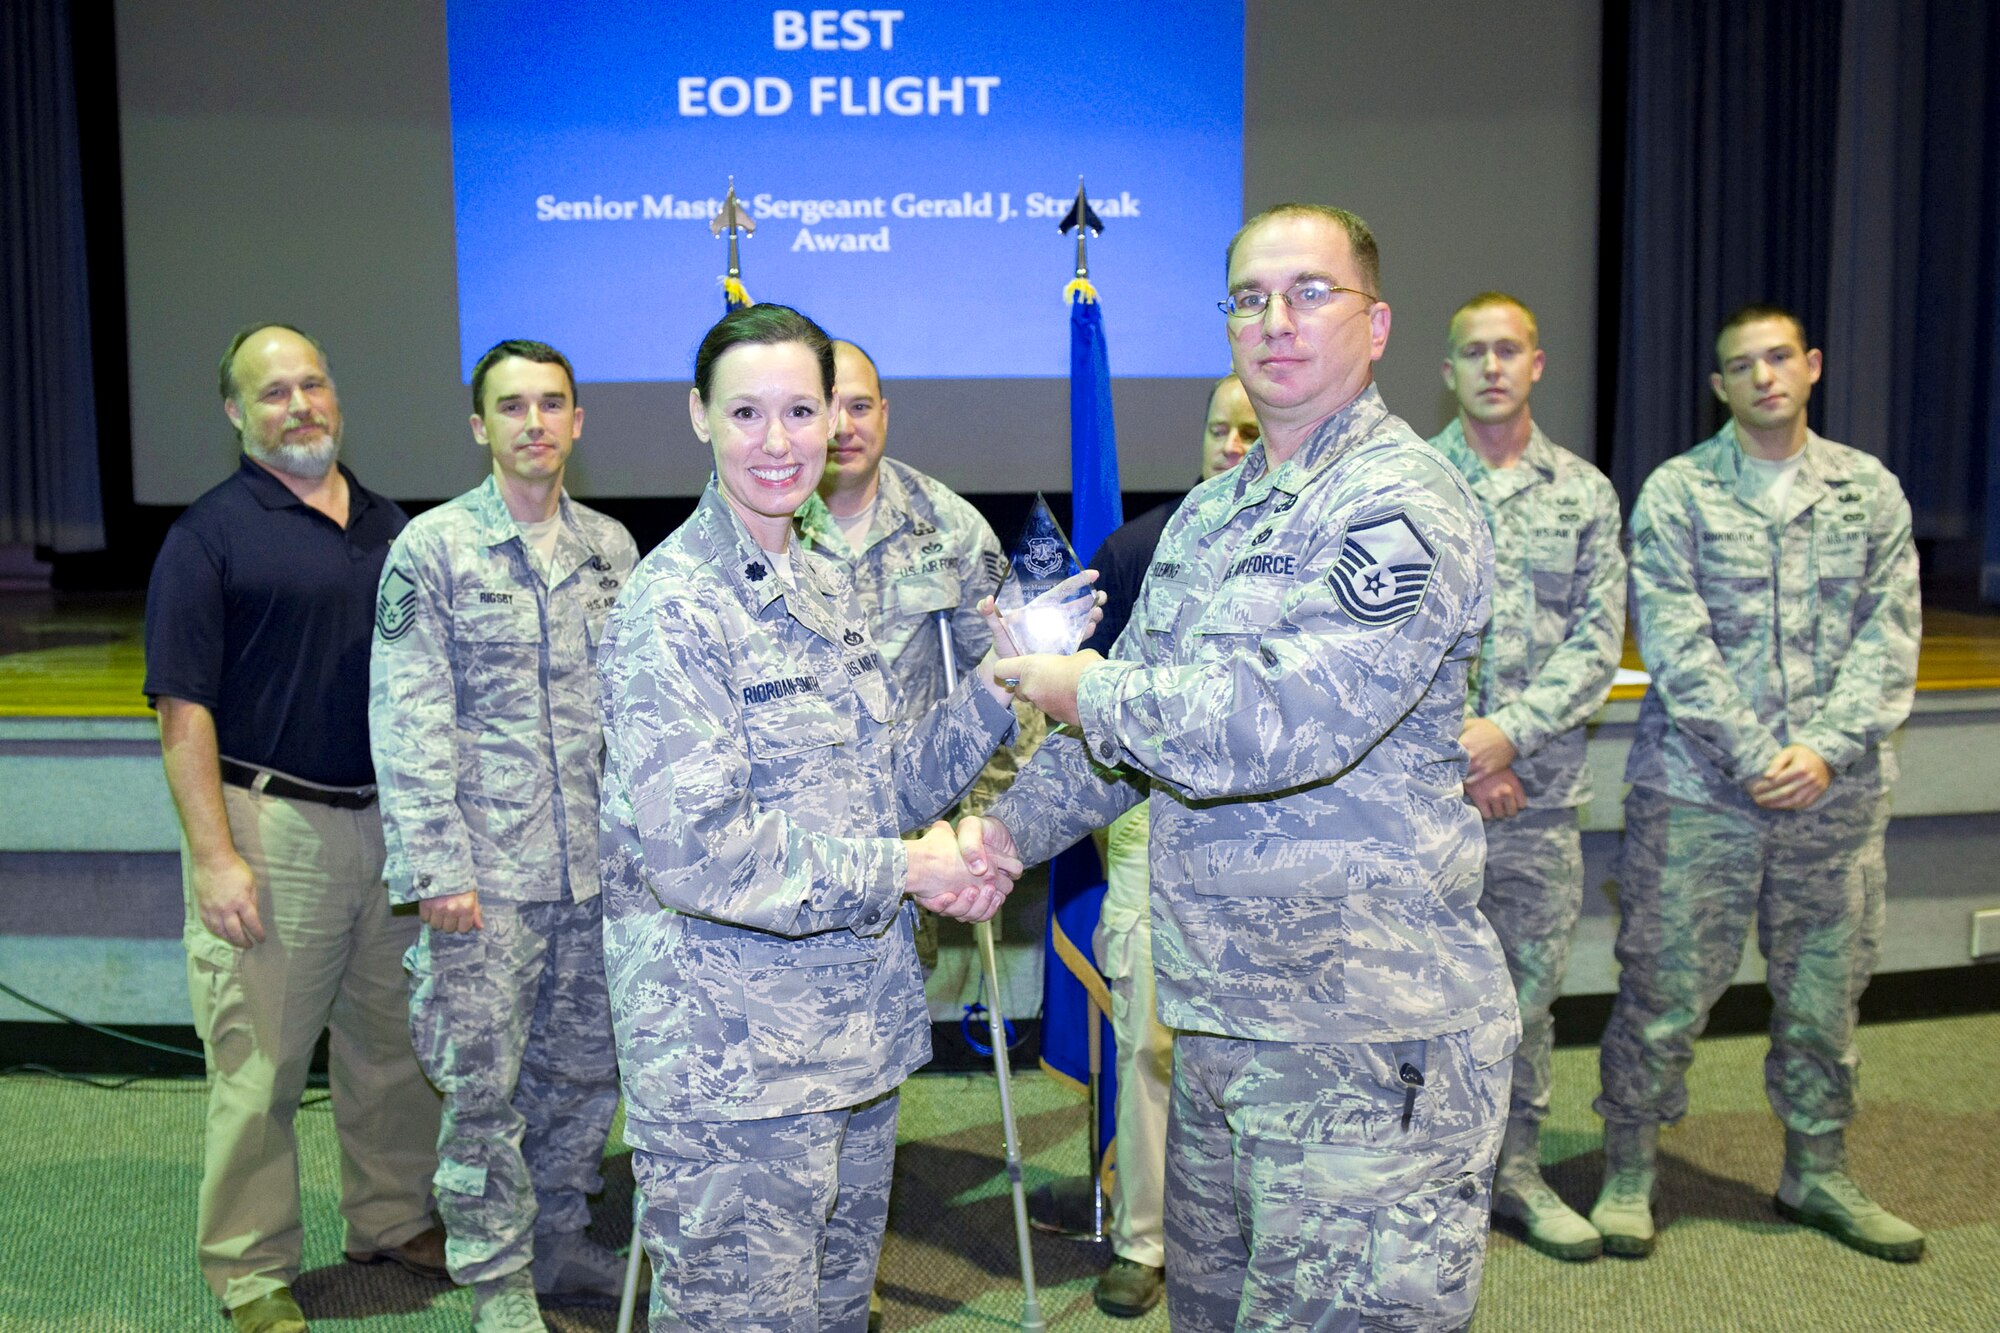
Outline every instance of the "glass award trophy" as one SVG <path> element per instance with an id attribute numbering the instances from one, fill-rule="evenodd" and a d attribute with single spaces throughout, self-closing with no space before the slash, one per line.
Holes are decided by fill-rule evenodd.
<path id="1" fill-rule="evenodd" d="M 1064 655 L 1075 653 L 1094 629 L 1091 617 L 1096 602 L 1091 580 L 1082 572 L 1074 552 L 1042 496 L 1038 493 L 1017 545 L 1009 554 L 1010 568 L 995 596 L 996 607 L 1016 650 L 1022 654 L 1045 653 Z"/>

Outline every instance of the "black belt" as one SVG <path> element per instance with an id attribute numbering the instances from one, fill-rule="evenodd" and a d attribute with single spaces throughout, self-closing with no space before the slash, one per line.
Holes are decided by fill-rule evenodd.
<path id="1" fill-rule="evenodd" d="M 373 784 L 356 787 L 336 787 L 311 782 L 223 757 L 220 761 L 221 778 L 225 783 L 257 793 L 311 802 L 344 809 L 365 809 L 376 803 L 377 789 Z"/>

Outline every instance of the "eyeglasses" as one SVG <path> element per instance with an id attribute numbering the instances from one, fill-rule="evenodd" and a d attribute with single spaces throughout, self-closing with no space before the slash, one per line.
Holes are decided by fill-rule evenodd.
<path id="1" fill-rule="evenodd" d="M 1348 292 L 1364 296 L 1371 304 L 1380 299 L 1377 295 L 1358 289 L 1331 284 L 1321 279 L 1307 279 L 1296 284 L 1284 292 L 1268 293 L 1254 289 L 1239 290 L 1218 303 L 1218 309 L 1233 319 L 1253 319 L 1263 315 L 1274 298 L 1282 299 L 1294 313 L 1317 310 L 1325 306 L 1339 293 Z"/>

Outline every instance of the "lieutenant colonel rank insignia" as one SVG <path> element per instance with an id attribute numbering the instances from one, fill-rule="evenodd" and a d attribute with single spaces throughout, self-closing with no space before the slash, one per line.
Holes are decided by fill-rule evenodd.
<path id="1" fill-rule="evenodd" d="M 378 597 L 376 616 L 377 631 L 384 642 L 395 642 L 405 635 L 414 623 L 417 599 L 417 585 L 399 568 L 392 568 L 383 582 Z"/>
<path id="2" fill-rule="evenodd" d="M 1328 584 L 1342 608 L 1357 622 L 1368 627 L 1387 627 L 1410 617 L 1420 606 L 1436 564 L 1435 553 L 1401 511 L 1349 527 L 1336 567 L 1328 575 Z"/>

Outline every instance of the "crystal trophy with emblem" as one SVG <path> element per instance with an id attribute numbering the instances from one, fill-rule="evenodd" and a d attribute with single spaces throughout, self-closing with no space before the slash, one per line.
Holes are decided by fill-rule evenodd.
<path id="1" fill-rule="evenodd" d="M 1045 653 L 1064 655 L 1075 653 L 1093 630 L 1092 615 L 1096 602 L 1091 580 L 1082 570 L 1074 552 L 1043 497 L 1038 493 L 1014 550 L 1009 554 L 1009 570 L 995 596 L 996 606 L 1009 637 L 1020 654 Z"/>

